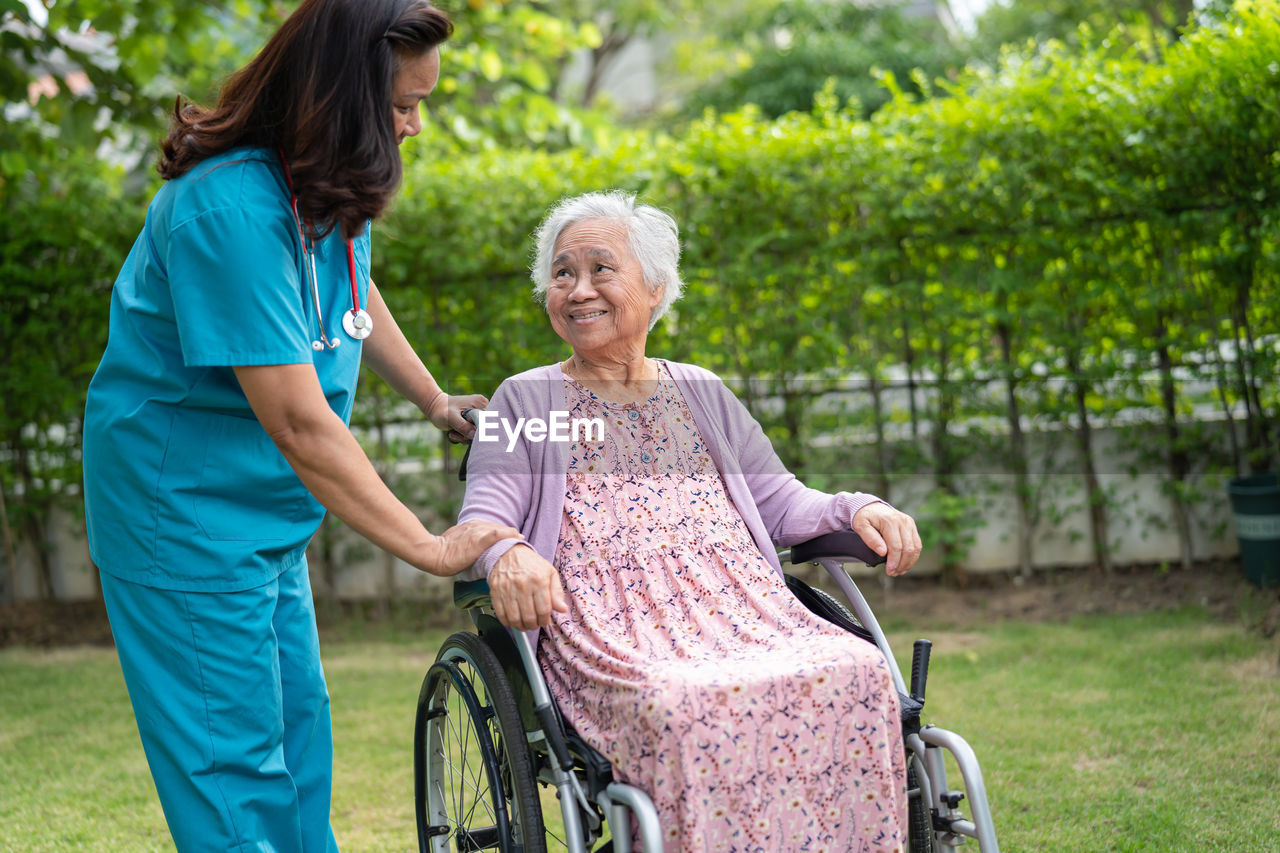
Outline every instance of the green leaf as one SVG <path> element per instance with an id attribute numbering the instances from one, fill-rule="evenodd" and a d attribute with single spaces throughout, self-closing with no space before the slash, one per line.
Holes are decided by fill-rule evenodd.
<path id="1" fill-rule="evenodd" d="M 497 80 L 502 76 L 503 64 L 496 51 L 489 49 L 482 52 L 480 56 L 480 68 L 486 79 L 492 82 Z"/>

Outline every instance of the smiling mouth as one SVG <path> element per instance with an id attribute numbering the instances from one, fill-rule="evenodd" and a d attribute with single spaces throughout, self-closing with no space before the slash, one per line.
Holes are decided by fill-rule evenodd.
<path id="1" fill-rule="evenodd" d="M 596 318 L 602 316 L 607 312 L 604 311 L 598 311 L 577 315 L 572 315 L 570 319 L 577 321 L 582 321 Z"/>

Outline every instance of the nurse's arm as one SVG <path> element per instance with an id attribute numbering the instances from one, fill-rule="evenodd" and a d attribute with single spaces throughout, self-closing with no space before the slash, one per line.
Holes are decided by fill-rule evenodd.
<path id="1" fill-rule="evenodd" d="M 467 440 L 474 434 L 474 426 L 462 417 L 462 410 L 469 408 L 485 408 L 489 401 L 482 395 L 450 396 L 442 390 L 398 326 L 375 284 L 370 282 L 367 308 L 373 321 L 373 331 L 363 343 L 362 360 L 399 394 L 414 403 L 436 427 L 447 432 L 456 440 Z"/>
<path id="2" fill-rule="evenodd" d="M 471 521 L 451 528 L 439 535 L 430 534 L 415 514 L 390 492 L 343 421 L 329 408 L 312 363 L 303 364 L 235 367 L 234 371 L 255 415 L 307 489 L 327 509 L 373 543 L 423 571 L 440 576 L 449 576 L 471 565 L 485 549 L 501 539 L 521 536 L 515 529 L 491 522 Z"/>

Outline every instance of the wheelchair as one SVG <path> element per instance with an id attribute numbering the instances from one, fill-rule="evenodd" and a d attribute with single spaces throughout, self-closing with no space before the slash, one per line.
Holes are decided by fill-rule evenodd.
<path id="1" fill-rule="evenodd" d="M 424 679 L 417 704 L 414 740 L 414 796 L 420 853 L 496 850 L 504 853 L 566 850 L 572 853 L 631 853 L 633 819 L 643 853 L 661 853 L 663 846 L 658 814 L 646 792 L 614 780 L 609 762 L 574 732 L 554 706 L 527 634 L 506 628 L 493 616 L 486 580 L 455 582 L 454 604 L 468 613 L 476 629 L 448 636 Z M 976 839 L 981 853 L 999 853 L 980 765 L 968 742 L 955 733 L 921 722 L 931 645 L 926 639 L 915 641 L 909 690 L 876 618 L 843 564 L 859 560 L 873 566 L 884 562 L 850 530 L 825 535 L 780 553 L 785 564 L 822 563 L 849 605 L 787 573 L 787 586 L 808 609 L 882 649 L 900 697 L 907 766 L 908 807 L 907 848 L 911 853 L 931 853 Z M 963 790 L 952 790 L 947 781 L 945 752 L 950 754 L 963 779 Z M 558 808 L 562 830 L 544 817 Z M 958 806 L 967 797 L 972 817 L 966 818 Z"/>

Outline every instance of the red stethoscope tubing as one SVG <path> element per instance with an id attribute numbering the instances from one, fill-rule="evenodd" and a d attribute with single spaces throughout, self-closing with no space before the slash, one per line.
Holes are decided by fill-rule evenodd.
<path id="1" fill-rule="evenodd" d="M 286 157 L 280 152 L 280 159 L 286 183 L 289 190 L 291 207 L 300 238 L 303 242 L 304 251 L 307 255 L 311 270 L 317 312 L 320 312 L 318 285 L 315 280 L 314 251 L 314 242 L 308 233 L 304 231 L 298 208 L 298 198 L 295 191 L 290 168 Z M 346 244 L 347 263 L 350 283 L 352 306 L 350 313 L 355 318 L 361 311 L 353 239 L 347 238 Z M 321 319 L 321 337 L 328 343 L 325 331 Z"/>

